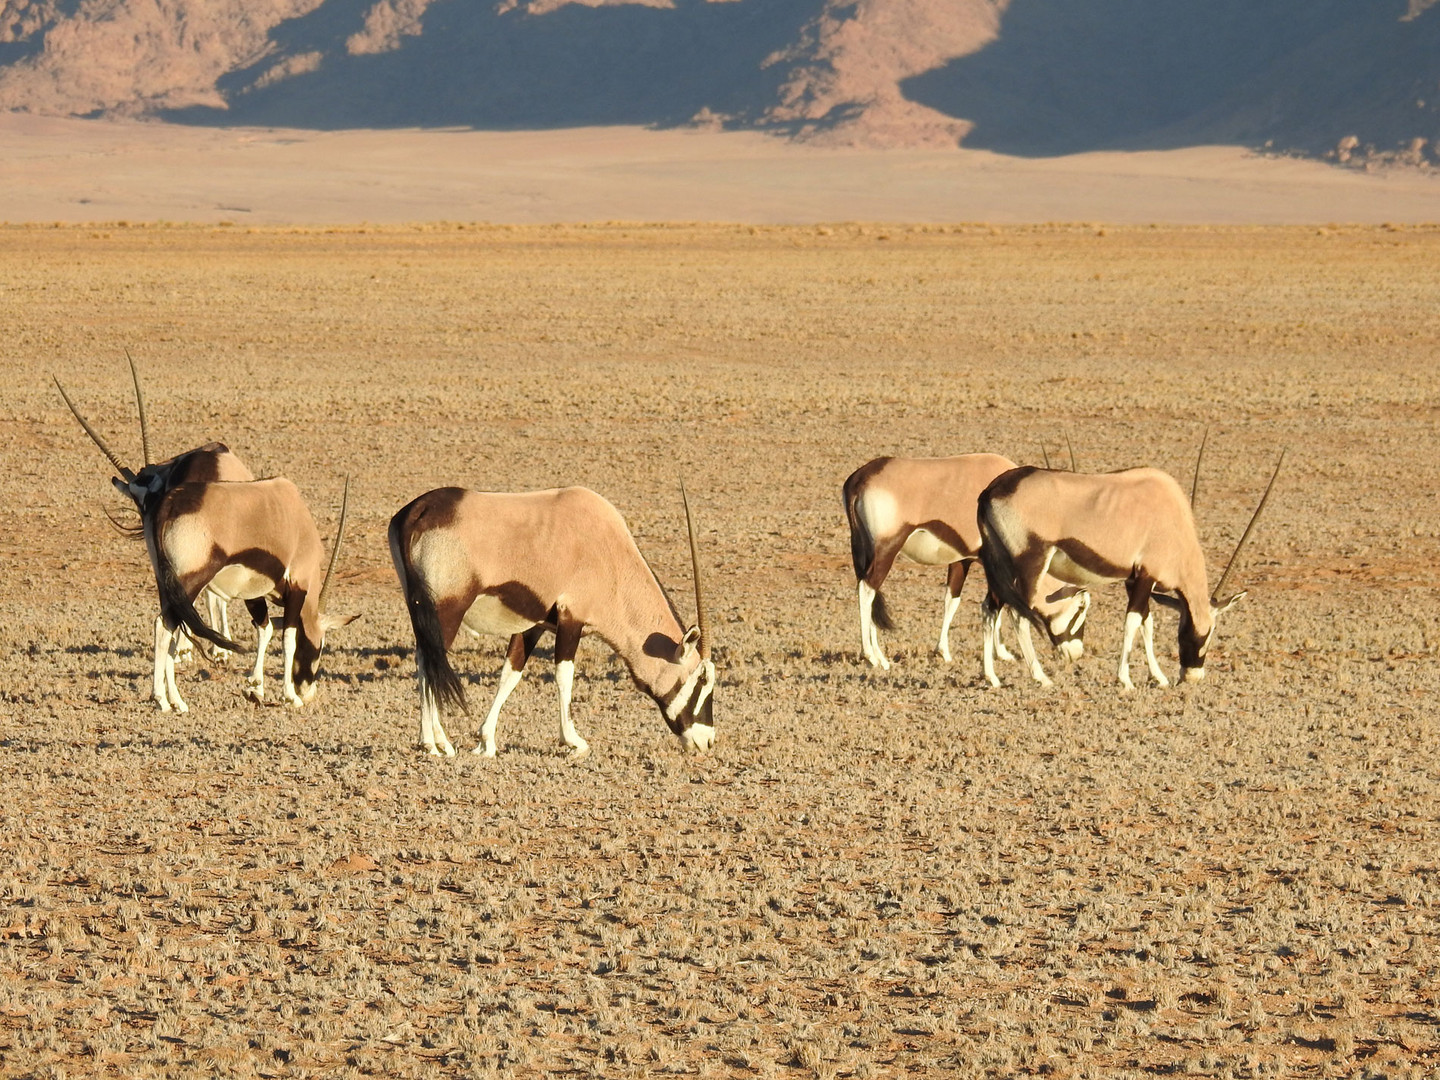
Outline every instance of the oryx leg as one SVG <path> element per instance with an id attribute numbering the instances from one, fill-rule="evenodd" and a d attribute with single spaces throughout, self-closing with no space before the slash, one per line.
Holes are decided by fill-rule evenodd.
<path id="1" fill-rule="evenodd" d="M 1142 639 L 1144 646 L 1148 668 L 1152 676 L 1158 685 L 1162 687 L 1167 687 L 1171 684 L 1159 665 L 1154 650 L 1154 613 L 1152 609 L 1146 613 L 1142 626 Z"/>
<path id="2" fill-rule="evenodd" d="M 1128 601 L 1124 634 L 1118 667 L 1118 677 L 1123 689 L 1130 690 L 1135 689 L 1129 673 L 1129 659 L 1136 634 L 1149 619 L 1150 597 L 1154 587 L 1153 579 L 1138 574 L 1127 581 Z"/>
<path id="3" fill-rule="evenodd" d="M 210 626 L 223 637 L 230 638 L 230 629 L 228 617 L 228 600 L 214 589 L 208 588 L 204 590 L 207 620 Z M 211 662 L 222 662 L 227 656 L 226 651 L 208 642 L 201 642 L 200 647 L 203 655 Z"/>
<path id="4" fill-rule="evenodd" d="M 188 707 L 179 694 L 175 679 L 175 661 L 179 646 L 179 628 L 172 630 L 165 625 L 163 616 L 157 616 L 155 626 L 155 659 L 152 692 L 153 698 L 162 712 L 176 711 L 187 712 Z"/>
<path id="5" fill-rule="evenodd" d="M 247 677 L 244 695 L 249 699 L 256 702 L 262 702 L 264 698 L 264 667 L 267 649 L 273 635 L 273 625 L 270 620 L 267 603 L 264 598 L 244 601 L 257 633 L 257 643 L 255 663 L 251 675 Z"/>
<path id="6" fill-rule="evenodd" d="M 993 596 L 988 595 L 982 605 L 982 664 L 984 676 L 989 685 L 997 687 L 1001 685 L 995 670 L 994 664 L 999 638 L 999 627 L 1001 611 Z"/>
<path id="7" fill-rule="evenodd" d="M 298 589 L 290 588 L 282 594 L 283 617 L 282 642 L 283 672 L 282 692 L 284 700 L 296 708 L 302 707 L 304 703 L 295 688 L 294 677 L 295 654 L 305 594 Z"/>
<path id="8" fill-rule="evenodd" d="M 1043 686 L 1049 686 L 1053 684 L 1038 660 L 1034 646 L 1032 634 L 1032 626 L 1029 620 L 1016 616 L 1016 633 L 1020 648 L 1023 661 L 1027 666 L 1033 679 Z"/>
<path id="9" fill-rule="evenodd" d="M 574 661 L 582 631 L 583 625 L 569 622 L 562 616 L 558 619 L 555 639 L 556 681 L 559 694 L 560 722 L 560 736 L 565 745 L 570 748 L 570 760 L 577 761 L 589 754 L 589 745 L 577 732 L 570 716 L 574 674 Z"/>
<path id="10" fill-rule="evenodd" d="M 481 728 L 481 743 L 471 752 L 487 757 L 494 757 L 497 751 L 496 732 L 499 714 L 508 697 L 521 680 L 525 665 L 546 628 L 542 623 L 521 634 L 512 635 L 506 659 L 500 674 L 496 694 Z"/>
<path id="11" fill-rule="evenodd" d="M 947 586 L 943 617 L 937 647 L 937 651 L 945 662 L 952 662 L 952 656 L 949 646 L 949 632 L 954 617 L 960 605 L 961 592 L 972 560 L 963 559 L 949 565 L 947 573 Z"/>
<path id="12" fill-rule="evenodd" d="M 881 649 L 874 614 L 874 605 L 879 591 L 903 545 L 903 541 L 899 544 L 892 543 L 884 547 L 878 545 L 869 570 L 857 585 L 857 590 L 860 614 L 862 653 L 871 665 L 888 671 L 891 662 Z"/>

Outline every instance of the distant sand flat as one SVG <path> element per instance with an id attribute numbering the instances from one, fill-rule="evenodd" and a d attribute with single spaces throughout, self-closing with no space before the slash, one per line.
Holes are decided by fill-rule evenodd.
<path id="1" fill-rule="evenodd" d="M 329 132 L 269 129 L 210 129 L 154 123 L 69 120 L 11 114 L 0 117 L 0 222 L 156 221 L 277 225 L 473 221 L 515 224 L 612 220 L 801 223 L 832 221 L 977 222 L 1012 223 L 1054 221 L 1198 224 L 1422 223 L 1440 221 L 1440 176 L 1411 169 L 1368 174 L 1303 160 L 1260 157 L 1238 147 L 1206 147 L 1164 152 L 1093 153 L 1061 158 L 1025 159 L 978 151 L 864 151 L 797 146 L 759 134 L 624 127 L 515 132 L 456 130 L 360 130 Z"/>

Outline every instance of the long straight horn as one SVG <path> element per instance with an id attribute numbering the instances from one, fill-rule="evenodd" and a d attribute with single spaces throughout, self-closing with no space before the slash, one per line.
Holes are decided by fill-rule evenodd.
<path id="1" fill-rule="evenodd" d="M 331 555 L 317 603 L 318 611 L 323 614 L 326 608 L 326 599 L 342 543 L 348 510 L 348 496 L 350 480 L 348 474 L 345 479 L 340 515 L 335 538 L 332 547 Z"/>
<path id="2" fill-rule="evenodd" d="M 1196 500 L 1203 456 L 1208 440 L 1209 425 L 1204 430 L 1195 467 L 1190 496 L 1190 502 L 1193 512 Z"/>
<path id="3" fill-rule="evenodd" d="M 1220 595 L 1240 553 L 1248 539 L 1266 504 L 1285 457 L 1286 449 L 1282 449 L 1274 471 L 1258 505 L 1243 533 L 1220 579 L 1212 593 L 1211 604 L 1216 603 L 1215 598 Z"/>
<path id="4" fill-rule="evenodd" d="M 94 430 L 80 413 L 60 383 L 57 377 L 52 374 L 52 378 L 70 410 L 87 434 L 107 458 L 118 473 L 128 482 L 134 479 L 134 473 L 121 463 L 119 459 Z"/>
<path id="5" fill-rule="evenodd" d="M 709 626 L 701 582 L 700 566 L 695 528 L 688 504 L 688 500 L 683 480 L 681 484 L 682 502 L 685 512 L 692 563 L 692 575 L 695 591 L 696 616 L 699 632 L 698 651 L 702 659 L 709 659 L 711 643 Z"/>
<path id="6" fill-rule="evenodd" d="M 148 420 L 145 400 L 135 363 L 127 347 L 125 353 L 130 366 L 141 428 L 142 447 L 145 465 L 153 464 L 148 431 Z"/>
<path id="7" fill-rule="evenodd" d="M 1069 455 L 1071 469 L 1072 473 L 1078 472 L 1075 455 L 1071 443 L 1070 438 L 1067 431 L 1066 436 L 1066 444 Z"/>
<path id="8" fill-rule="evenodd" d="M 1047 470 L 1051 469 L 1051 463 L 1048 454 L 1048 450 L 1042 440 L 1041 448 L 1042 450 L 1042 457 L 1044 462 L 1044 466 Z"/>

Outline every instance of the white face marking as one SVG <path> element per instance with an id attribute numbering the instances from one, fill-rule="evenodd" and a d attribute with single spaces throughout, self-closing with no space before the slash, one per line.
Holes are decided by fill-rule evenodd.
<path id="1" fill-rule="evenodd" d="M 535 625 L 535 621 L 510 610 L 496 596 L 481 594 L 463 616 L 463 623 L 470 632 L 477 635 L 484 634 L 506 637 L 529 630 Z"/>
<path id="2" fill-rule="evenodd" d="M 696 691 L 696 686 L 700 679 L 708 673 L 709 677 L 707 684 L 701 692 L 706 697 L 713 688 L 714 664 L 707 660 L 694 668 L 664 710 L 668 720 L 674 721 L 690 702 Z M 696 703 L 697 710 L 703 701 L 703 696 Z"/>
<path id="3" fill-rule="evenodd" d="M 923 529 L 915 529 L 907 539 L 902 549 L 902 553 L 912 560 L 923 565 L 948 565 L 962 559 L 962 554 L 953 547 L 937 538 L 933 533 Z"/>
<path id="4" fill-rule="evenodd" d="M 1183 681 L 1187 683 L 1194 683 L 1202 681 L 1205 676 L 1205 669 L 1201 667 L 1185 669 L 1183 673 Z"/>
<path id="5" fill-rule="evenodd" d="M 682 745 L 687 752 L 692 752 L 703 754 L 713 747 L 715 740 L 715 730 L 713 726 L 697 722 L 691 725 L 682 735 Z"/>

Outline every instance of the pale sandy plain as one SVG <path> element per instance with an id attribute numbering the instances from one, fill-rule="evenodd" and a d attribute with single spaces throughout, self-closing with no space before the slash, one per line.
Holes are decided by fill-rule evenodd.
<path id="1" fill-rule="evenodd" d="M 1440 1066 L 1440 755 L 1435 734 L 1437 625 L 1440 230 L 1432 228 L 803 227 L 0 228 L 0 561 L 0 1076 L 1009 1076 L 1428 1077 Z M 980 685 L 973 583 L 954 632 L 955 664 L 933 657 L 942 575 L 902 566 L 892 579 L 894 669 L 881 675 L 860 664 L 840 481 L 870 455 L 991 449 L 1030 462 L 1071 435 L 1083 469 L 1155 463 L 1186 479 L 1205 424 L 1212 440 L 1197 513 L 1211 563 L 1228 552 L 1281 445 L 1289 465 L 1236 582 L 1251 595 L 1222 622 L 1203 686 L 1115 693 L 1121 592 L 1100 591 L 1083 661 L 1049 688 Z M 688 759 L 601 644 L 582 645 L 575 716 L 594 753 L 576 766 L 558 756 L 550 659 L 542 652 L 506 710 L 497 760 L 473 758 L 476 718 L 451 723 L 462 755 L 437 761 L 418 753 L 410 632 L 387 559 L 385 522 L 405 500 L 443 482 L 508 489 L 583 482 L 612 497 L 684 611 L 691 605 L 677 481 L 685 476 L 695 505 L 716 623 L 718 748 Z M 128 346 L 147 373 L 157 450 L 223 437 L 258 470 L 292 476 L 331 536 L 342 474 L 354 476 L 353 517 L 335 604 L 364 617 L 332 640 L 317 701 L 302 712 L 243 701 L 239 663 L 181 669 L 191 713 L 161 717 L 147 700 L 153 593 L 141 547 L 110 530 L 108 472 L 49 384 L 56 371 L 120 449 L 139 454 L 122 354 Z M 474 707 L 483 708 L 501 659 L 499 641 L 459 651 Z M 1174 620 L 1160 614 L 1161 655 L 1174 674 Z"/>
<path id="2" fill-rule="evenodd" d="M 0 222 L 169 221 L 250 224 L 396 223 L 434 220 L 522 223 L 625 221 L 803 223 L 832 221 L 997 222 L 1090 221 L 1139 224 L 1421 223 L 1440 220 L 1440 178 L 1417 169 L 1392 169 L 1371 173 L 1222 146 L 1146 153 L 1091 153 L 1051 159 L 1024 159 L 971 150 L 849 150 L 797 145 L 756 133 L 608 128 L 506 133 L 470 131 L 315 131 L 190 128 L 157 123 L 68 120 L 12 114 L 0 117 Z"/>

